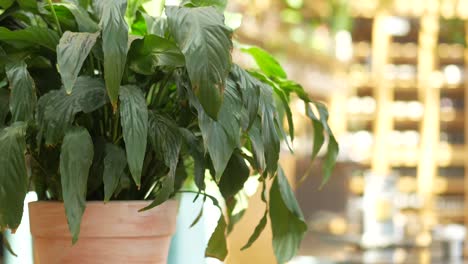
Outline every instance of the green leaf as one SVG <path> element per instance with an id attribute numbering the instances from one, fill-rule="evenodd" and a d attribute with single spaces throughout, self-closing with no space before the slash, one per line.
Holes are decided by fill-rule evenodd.
<path id="1" fill-rule="evenodd" d="M 313 102 L 317 108 L 320 115 L 320 120 L 328 135 L 329 141 L 326 156 L 325 154 L 325 159 L 323 167 L 324 174 L 324 178 L 322 182 L 321 187 L 328 181 L 331 176 L 331 174 L 336 163 L 336 159 L 338 155 L 339 151 L 339 147 L 337 142 L 327 122 L 328 120 L 328 112 L 325 105 L 321 104 L 323 103 Z"/>
<path id="2" fill-rule="evenodd" d="M 85 60 L 88 56 L 96 41 L 99 36 L 99 33 L 90 33 L 72 32 L 67 31 L 63 35 L 57 48 L 57 60 L 58 68 L 66 91 L 69 95 L 71 92 Z"/>
<path id="3" fill-rule="evenodd" d="M 187 146 L 189 154 L 191 155 L 194 161 L 194 179 L 195 183 L 200 190 L 205 190 L 206 185 L 205 184 L 205 172 L 206 168 L 205 163 L 205 158 L 204 154 L 203 145 L 191 131 L 184 128 L 180 130 L 183 137 Z"/>
<path id="4" fill-rule="evenodd" d="M 294 129 L 294 124 L 293 119 L 292 112 L 289 105 L 290 101 L 289 98 L 284 91 L 276 87 L 274 87 L 274 91 L 277 96 L 280 100 L 282 104 L 282 106 L 286 114 L 287 119 L 288 123 L 290 140 L 293 141 L 294 139 L 295 134 Z M 281 128 L 283 127 L 281 122 L 280 121 L 279 125 Z"/>
<path id="5" fill-rule="evenodd" d="M 58 34 L 54 31 L 47 28 L 40 27 L 34 26 L 29 27 L 21 30 L 11 31 L 8 29 L 0 26 L 0 41 L 19 41 L 27 43 L 29 45 L 37 45 L 42 46 L 51 50 L 55 52 L 57 46 L 59 42 L 59 38 Z"/>
<path id="6" fill-rule="evenodd" d="M 85 32 L 94 33 L 98 31 L 99 31 L 99 27 L 97 23 L 92 20 L 92 19 L 84 8 L 84 7 L 77 5 L 77 3 L 69 3 L 63 2 L 65 3 L 56 3 L 52 4 L 55 6 L 59 6 L 67 8 L 72 14 L 73 15 L 78 26 L 79 31 L 81 32 Z"/>
<path id="7" fill-rule="evenodd" d="M 102 29 L 102 46 L 104 54 L 104 76 L 109 97 L 116 112 L 120 86 L 123 75 L 126 62 L 128 39 L 128 27 L 125 20 L 126 4 L 126 0 L 101 0 L 102 10 L 102 14 L 100 22 L 100 26 Z"/>
<path id="8" fill-rule="evenodd" d="M 262 139 L 265 150 L 265 155 L 266 167 L 269 172 L 272 175 L 276 173 L 278 164 L 280 148 L 280 141 L 279 136 L 277 132 L 275 123 L 276 115 L 276 108 L 272 94 L 272 88 L 266 84 L 262 84 L 260 87 L 259 115 L 261 116 L 261 131 Z"/>
<path id="9" fill-rule="evenodd" d="M 130 25 L 132 25 L 134 21 L 135 15 L 139 7 L 145 2 L 150 1 L 148 0 L 127 0 L 127 4 L 126 17 Z"/>
<path id="10" fill-rule="evenodd" d="M 226 200 L 230 199 L 240 191 L 243 187 L 250 174 L 250 170 L 244 159 L 240 153 L 234 153 L 231 157 L 221 178 L 218 186 L 221 193 Z"/>
<path id="11" fill-rule="evenodd" d="M 17 122 L 8 127 L 0 130 L 0 148 L 2 152 L 0 156 L 0 229 L 9 228 L 15 230 L 20 224 L 23 213 L 23 206 L 25 197 L 28 190 L 28 180 L 25 157 L 26 145 L 25 139 L 26 129 L 26 125 L 21 122 Z"/>
<path id="12" fill-rule="evenodd" d="M 123 136 L 125 144 L 129 168 L 136 185 L 139 187 L 141 183 L 141 175 L 147 146 L 148 128 L 148 111 L 145 98 L 143 93 L 138 86 L 131 85 L 122 86 L 120 90 L 120 99 L 121 103 L 120 112 Z"/>
<path id="13" fill-rule="evenodd" d="M 152 34 L 161 37 L 165 38 L 168 27 L 167 17 L 153 17 L 145 13 L 141 13 L 145 21 L 147 30 L 147 34 Z"/>
<path id="14" fill-rule="evenodd" d="M 252 56 L 263 73 L 270 77 L 287 78 L 287 75 L 284 70 L 276 59 L 270 54 L 266 51 L 258 47 L 251 47 L 249 48 L 243 48 L 242 51 Z"/>
<path id="15" fill-rule="evenodd" d="M 37 0 L 17 0 L 21 8 L 21 9 L 32 10 L 37 10 Z"/>
<path id="16" fill-rule="evenodd" d="M 169 168 L 169 172 L 163 184 L 162 190 L 159 191 L 156 195 L 156 199 L 152 202 L 150 206 L 146 207 L 145 210 L 156 206 L 168 200 L 170 196 L 174 191 L 175 175 L 179 159 L 179 155 L 182 144 L 182 137 L 176 123 L 162 115 L 155 112 L 150 112 L 149 125 L 150 131 L 149 136 L 152 147 L 158 158 L 164 161 L 165 165 Z"/>
<path id="17" fill-rule="evenodd" d="M 44 134 L 45 140 L 46 145 L 54 145 L 60 142 L 63 137 L 66 130 L 72 123 L 76 113 L 81 112 L 90 113 L 106 104 L 107 100 L 104 84 L 101 79 L 89 77 L 80 76 L 77 80 L 72 94 L 68 95 L 64 88 L 57 90 L 53 90 L 39 98 L 38 104 L 36 121 L 37 120 L 39 131 L 37 139 L 40 143 Z"/>
<path id="18" fill-rule="evenodd" d="M 169 27 L 175 40 L 185 57 L 187 70 L 191 81 L 192 87 L 206 113 L 212 118 L 216 120 L 222 104 L 227 75 L 228 75 L 231 67 L 231 56 L 230 52 L 232 48 L 231 35 L 232 33 L 230 29 L 224 25 L 224 19 L 222 14 L 213 7 L 188 8 L 171 6 L 166 8 L 166 12 L 168 19 Z"/>
<path id="19" fill-rule="evenodd" d="M 4 10 L 10 7 L 14 2 L 14 0 L 0 0 L 0 8 L 4 9 Z"/>
<path id="20" fill-rule="evenodd" d="M 1 127 L 5 124 L 6 118 L 9 112 L 9 97 L 10 97 L 9 93 L 7 89 L 0 89 L 0 127 Z"/>
<path id="21" fill-rule="evenodd" d="M 233 230 L 236 224 L 241 220 L 245 213 L 248 206 L 248 203 L 249 197 L 244 190 L 241 190 L 233 197 L 228 200 L 226 200 L 226 207 L 227 215 L 229 216 L 229 220 L 227 228 L 227 234 L 229 235 Z"/>
<path id="22" fill-rule="evenodd" d="M 36 104 L 37 100 L 34 82 L 27 69 L 27 64 L 23 61 L 15 63 L 7 64 L 6 67 L 6 74 L 9 81 L 11 91 L 10 104 L 10 110 L 12 114 L 12 118 L 13 122 L 18 121 L 28 121 L 32 120 L 34 115 L 34 111 Z"/>
<path id="23" fill-rule="evenodd" d="M 130 62 L 129 63 L 130 69 L 140 74 L 151 75 L 155 73 L 160 66 L 180 67 L 185 65 L 185 61 L 184 56 L 174 42 L 155 35 L 146 35 L 143 39 L 135 40 L 132 44 L 129 53 Z"/>
<path id="24" fill-rule="evenodd" d="M 127 165 L 127 159 L 124 150 L 117 146 L 109 143 L 105 146 L 104 169 L 103 175 L 104 191 L 105 195 L 104 202 L 108 202 L 111 198 L 118 186 L 119 182 L 121 178 L 125 173 L 125 169 Z"/>
<path id="25" fill-rule="evenodd" d="M 267 221 L 268 211 L 265 211 L 265 213 L 259 222 L 255 229 L 253 233 L 249 238 L 248 242 L 240 249 L 243 250 L 250 248 L 252 245 L 259 237 L 265 228 L 267 223 Z"/>
<path id="26" fill-rule="evenodd" d="M 261 172 L 265 171 L 266 166 L 265 155 L 265 148 L 262 136 L 261 118 L 257 118 L 251 128 L 248 132 L 248 135 L 251 141 L 257 169 Z"/>
<path id="27" fill-rule="evenodd" d="M 223 12 L 226 8 L 227 4 L 227 0 L 183 0 L 181 4 L 182 6 L 191 7 L 201 7 L 212 6 L 216 8 L 221 12 Z"/>
<path id="28" fill-rule="evenodd" d="M 85 128 L 77 127 L 69 130 L 66 134 L 61 148 L 60 161 L 60 172 L 61 178 L 63 199 L 69 228 L 72 235 L 72 243 L 75 244 L 77 242 L 80 231 L 80 227 L 82 216 L 85 210 L 86 205 L 87 183 L 90 168 L 92 164 L 94 152 L 92 139 L 88 131 Z"/>
<path id="29" fill-rule="evenodd" d="M 314 133 L 314 137 L 312 155 L 312 160 L 316 157 L 324 143 L 325 138 L 324 135 L 324 128 L 321 122 L 314 113 L 309 103 L 305 103 L 305 108 L 306 114 L 312 122 Z"/>
<path id="30" fill-rule="evenodd" d="M 242 94 L 242 99 L 244 107 L 247 111 L 248 115 L 248 119 L 247 122 L 241 122 L 247 124 L 247 126 L 244 125 L 244 131 L 250 128 L 254 122 L 258 114 L 259 106 L 260 86 L 261 84 L 247 72 L 237 65 L 234 65 L 231 71 L 231 77 L 233 81 L 235 81 L 238 87 Z"/>
<path id="31" fill-rule="evenodd" d="M 208 243 L 205 253 L 206 256 L 216 258 L 222 261 L 224 261 L 228 253 L 227 245 L 226 240 L 226 231 L 227 225 L 223 215 L 222 213 L 221 215 L 216 228 L 211 237 Z"/>
<path id="32" fill-rule="evenodd" d="M 279 263 L 285 263 L 294 257 L 297 253 L 301 242 L 307 230 L 307 226 L 305 222 L 301 211 L 289 184 L 281 168 L 279 168 L 277 175 L 270 190 L 270 199 L 269 206 L 270 218 L 273 236 L 273 248 L 277 259 Z"/>

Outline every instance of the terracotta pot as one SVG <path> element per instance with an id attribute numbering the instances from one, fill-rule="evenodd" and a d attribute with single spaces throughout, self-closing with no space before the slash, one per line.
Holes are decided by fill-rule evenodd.
<path id="1" fill-rule="evenodd" d="M 106 204 L 102 202 L 88 202 L 82 221 L 80 236 L 78 242 L 72 246 L 70 233 L 68 227 L 63 203 L 57 202 L 42 202 L 29 203 L 30 226 L 33 239 L 35 264 L 72 264 L 77 263 L 81 264 L 129 263 L 145 263 L 158 264 L 167 263 L 167 257 L 172 235 L 175 231 L 178 205 L 176 201 L 169 201 L 151 210 L 140 213 L 136 212 L 149 204 L 144 201 L 124 201 L 110 202 Z"/>

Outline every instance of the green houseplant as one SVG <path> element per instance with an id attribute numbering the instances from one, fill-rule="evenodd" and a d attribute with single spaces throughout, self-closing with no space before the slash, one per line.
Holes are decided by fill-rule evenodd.
<path id="1" fill-rule="evenodd" d="M 178 6 L 165 7 L 165 16 L 155 17 L 147 13 L 141 0 L 72 0 L 66 1 L 0 0 L 0 80 L 0 229 L 16 229 L 20 223 L 25 195 L 28 190 L 36 191 L 40 200 L 63 201 L 73 242 L 79 239 L 81 217 L 85 211 L 87 201 L 132 200 L 148 200 L 144 211 L 165 203 L 177 193 L 184 192 L 183 183 L 190 178 L 195 182 L 199 199 L 210 199 L 223 211 L 206 251 L 207 255 L 223 259 L 227 256 L 226 236 L 243 213 L 233 211 L 244 183 L 251 176 L 256 176 L 261 183 L 266 211 L 245 247 L 252 245 L 270 219 L 273 233 L 273 245 L 278 262 L 284 263 L 295 255 L 307 228 L 292 191 L 278 163 L 281 142 L 294 140 L 294 127 L 289 102 L 292 94 L 301 99 L 314 128 L 314 158 L 325 143 L 329 145 L 324 161 L 324 175 L 329 178 L 339 148 L 327 123 L 328 113 L 323 104 L 310 100 L 300 85 L 289 80 L 278 62 L 263 50 L 253 47 L 242 49 L 252 56 L 259 66 L 256 70 L 247 71 L 231 62 L 232 30 L 225 25 L 223 15 L 226 1 L 185 0 Z M 215 182 L 223 198 L 220 202 L 205 192 L 205 181 Z M 283 128 L 282 116 L 288 121 L 287 129 Z"/>

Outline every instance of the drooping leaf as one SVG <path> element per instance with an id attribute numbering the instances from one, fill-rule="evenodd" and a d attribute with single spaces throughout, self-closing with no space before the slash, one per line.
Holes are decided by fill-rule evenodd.
<path id="1" fill-rule="evenodd" d="M 266 166 L 265 155 L 265 148 L 262 136 L 261 118 L 257 118 L 248 133 L 250 139 L 252 144 L 253 152 L 255 158 L 256 164 L 257 169 L 261 172 L 265 171 Z"/>
<path id="2" fill-rule="evenodd" d="M 226 200 L 230 199 L 240 191 L 243 187 L 250 174 L 250 170 L 241 154 L 235 152 L 230 159 L 222 176 L 218 185 L 221 193 Z"/>
<path id="3" fill-rule="evenodd" d="M 68 2 L 63 2 L 61 3 L 54 3 L 54 6 L 59 6 L 67 8 L 72 14 L 74 17 L 79 30 L 81 32 L 95 33 L 95 32 L 99 31 L 99 27 L 97 23 L 93 21 L 91 17 L 89 15 L 84 8 L 86 8 L 87 7 L 77 5 L 77 3 Z"/>
<path id="4" fill-rule="evenodd" d="M 255 79 L 248 73 L 240 67 L 238 65 L 234 65 L 231 71 L 231 77 L 236 83 L 238 87 L 241 91 L 243 104 L 248 113 L 248 118 L 247 122 L 243 122 L 243 127 L 245 131 L 250 128 L 257 117 L 259 105 L 260 87 L 260 83 Z"/>
<path id="5" fill-rule="evenodd" d="M 287 121 L 288 121 L 289 133 L 290 140 L 292 141 L 294 140 L 295 132 L 293 119 L 292 112 L 289 105 L 290 101 L 288 96 L 287 96 L 285 92 L 278 88 L 274 88 L 274 91 L 277 96 L 280 100 L 283 109 L 286 115 Z M 280 128 L 283 128 L 281 121 L 279 124 Z"/>
<path id="6" fill-rule="evenodd" d="M 8 91 L 9 90 L 0 88 L 0 127 L 1 127 L 5 124 L 6 118 L 9 112 L 9 98 L 10 96 Z"/>
<path id="7" fill-rule="evenodd" d="M 100 197 L 101 195 L 103 182 L 104 166 L 104 160 L 106 153 L 106 146 L 108 143 L 106 139 L 102 136 L 97 136 L 93 138 L 94 152 L 93 162 L 90 169 L 87 186 L 87 191 L 88 197 L 95 195 L 98 191 Z"/>
<path id="8" fill-rule="evenodd" d="M 325 138 L 324 135 L 324 130 L 323 125 L 319 119 L 314 113 L 309 103 L 305 103 L 305 108 L 306 114 L 312 122 L 314 133 L 314 137 L 312 155 L 312 160 L 316 157 L 324 143 Z"/>
<path id="9" fill-rule="evenodd" d="M 226 231 L 227 225 L 223 215 L 222 213 L 214 232 L 212 234 L 205 252 L 206 257 L 211 257 L 216 258 L 222 261 L 226 258 L 228 252 L 226 240 Z"/>
<path id="10" fill-rule="evenodd" d="M 128 39 L 128 27 L 125 20 L 126 6 L 126 0 L 101 0 L 102 11 L 101 9 L 102 15 L 100 21 L 100 26 L 102 30 L 102 45 L 104 56 L 104 76 L 109 97 L 115 111 L 117 107 L 120 86 L 126 62 Z"/>
<path id="11" fill-rule="evenodd" d="M 149 120 L 150 133 L 149 134 L 150 141 L 154 151 L 159 158 L 163 160 L 165 164 L 169 169 L 169 173 L 166 177 L 161 190 L 156 195 L 155 199 L 145 210 L 156 206 L 168 200 L 170 196 L 174 191 L 175 175 L 179 159 L 179 155 L 182 144 L 182 137 L 176 123 L 156 112 L 151 112 Z"/>
<path id="12" fill-rule="evenodd" d="M 25 136 L 26 132 L 26 127 L 25 123 L 17 122 L 8 127 L 0 130 L 0 148 L 2 152 L 0 156 L 0 230 L 7 228 L 16 229 L 20 224 L 23 213 L 23 205 L 26 194 L 28 190 L 28 178 L 26 168 L 25 154 L 26 148 Z"/>
<path id="13" fill-rule="evenodd" d="M 155 35 L 146 35 L 143 39 L 135 40 L 132 44 L 129 53 L 129 59 L 130 57 L 129 65 L 131 69 L 138 73 L 148 75 L 154 74 L 159 66 L 179 67 L 184 66 L 185 63 L 184 56 L 174 42 Z"/>
<path id="14" fill-rule="evenodd" d="M 206 185 L 205 184 L 205 171 L 206 169 L 204 152 L 202 144 L 190 130 L 186 129 L 181 129 L 181 134 L 184 139 L 187 146 L 188 150 L 194 161 L 194 179 L 195 183 L 200 190 L 205 190 Z"/>
<path id="15" fill-rule="evenodd" d="M 277 175 L 270 190 L 269 212 L 273 236 L 273 248 L 277 259 L 279 263 L 285 263 L 294 257 L 297 253 L 301 242 L 307 230 L 307 226 L 305 222 L 301 211 L 289 184 L 281 168 L 279 168 Z"/>
<path id="16" fill-rule="evenodd" d="M 119 182 L 121 178 L 125 173 L 125 169 L 127 165 L 127 159 L 124 150 L 117 146 L 109 143 L 105 146 L 104 169 L 103 176 L 104 190 L 105 196 L 104 201 L 108 202 L 111 198 L 118 186 Z"/>
<path id="17" fill-rule="evenodd" d="M 21 9 L 32 10 L 32 11 L 37 10 L 37 0 L 17 0 L 21 8 Z"/>
<path id="18" fill-rule="evenodd" d="M 39 127 L 38 142 L 41 142 L 44 135 L 46 145 L 54 145 L 61 141 L 67 128 L 71 125 L 74 119 L 75 115 L 79 112 L 89 113 L 103 106 L 107 101 L 106 93 L 104 85 L 101 79 L 81 76 L 77 78 L 72 95 L 68 95 L 64 88 L 58 90 L 54 90 L 42 96 L 38 101 L 37 114 L 36 119 Z"/>
<path id="19" fill-rule="evenodd" d="M 58 68 L 66 91 L 69 95 L 71 92 L 85 60 L 95 44 L 98 37 L 99 37 L 99 33 L 90 33 L 72 32 L 67 31 L 63 35 L 57 48 L 57 60 Z"/>
<path id="20" fill-rule="evenodd" d="M 183 0 L 181 4 L 182 5 L 188 7 L 202 7 L 211 6 L 215 7 L 221 12 L 223 12 L 226 8 L 227 4 L 227 0 Z"/>
<path id="21" fill-rule="evenodd" d="M 42 46 L 51 50 L 55 52 L 57 46 L 59 42 L 59 38 L 58 34 L 54 31 L 47 28 L 34 26 L 31 26 L 21 30 L 11 31 L 8 29 L 0 26 L 0 41 L 20 41 L 28 43 L 31 45 L 37 45 Z"/>
<path id="22" fill-rule="evenodd" d="M 216 180 L 219 180 L 229 161 L 235 148 L 240 146 L 240 124 L 242 104 L 240 95 L 235 86 L 230 80 L 225 93 L 225 99 L 221 108 L 218 121 L 214 120 L 208 116 L 199 102 L 189 87 L 185 87 L 190 102 L 198 111 L 199 126 L 202 133 L 205 148 L 207 149 L 214 166 Z"/>
<path id="23" fill-rule="evenodd" d="M 339 147 L 337 142 L 327 122 L 328 120 L 328 112 L 325 105 L 318 102 L 314 102 L 320 115 L 320 120 L 324 128 L 328 135 L 329 140 L 328 145 L 327 151 L 323 167 L 324 178 L 321 185 L 322 187 L 328 181 L 331 176 L 332 171 L 336 163 L 336 161 L 339 151 Z"/>
<path id="24" fill-rule="evenodd" d="M 264 50 L 258 47 L 251 47 L 247 48 L 243 48 L 242 51 L 249 54 L 253 57 L 260 69 L 262 71 L 268 76 L 270 77 L 287 78 L 287 75 L 284 70 L 279 63 L 274 57 Z"/>
<path id="25" fill-rule="evenodd" d="M 276 117 L 276 109 L 274 101 L 272 94 L 272 88 L 267 85 L 263 84 L 260 87 L 259 115 L 261 116 L 261 131 L 263 143 L 265 150 L 265 154 L 266 168 L 272 175 L 276 172 L 278 164 L 280 148 L 280 142 L 275 123 Z"/>
<path id="26" fill-rule="evenodd" d="M 131 173 L 136 185 L 140 187 L 142 170 L 147 146 L 148 126 L 148 110 L 143 92 L 141 91 L 139 87 L 132 85 L 125 86 L 122 86 L 120 90 L 120 100 L 121 102 L 120 113 L 123 135 L 125 143 L 128 165 Z"/>
<path id="27" fill-rule="evenodd" d="M 70 231 L 72 235 L 72 244 L 76 243 L 80 232 L 80 227 L 82 216 L 85 210 L 86 205 L 87 183 L 90 168 L 92 164 L 94 152 L 92 139 L 88 131 L 85 128 L 77 127 L 69 130 L 66 134 L 61 148 L 60 161 L 60 171 L 62 187 L 62 191 L 65 210 Z"/>
<path id="28" fill-rule="evenodd" d="M 230 52 L 232 48 L 231 35 L 231 30 L 224 25 L 224 19 L 222 14 L 213 7 L 202 7 L 194 8 L 176 7 L 172 6 L 166 8 L 166 12 L 170 30 L 183 54 L 185 55 L 186 65 L 193 89 L 208 116 L 216 120 L 222 104 L 226 79 L 231 67 L 231 56 Z"/>
<path id="29" fill-rule="evenodd" d="M 10 110 L 12 114 L 12 121 L 29 121 L 33 119 L 35 109 L 37 100 L 34 82 L 28 71 L 26 63 L 23 61 L 20 62 L 7 64 L 6 67 L 6 74 L 9 81 L 11 93 L 10 102 Z"/>
<path id="30" fill-rule="evenodd" d="M 250 235 L 248 242 L 240 249 L 243 250 L 250 248 L 253 244 L 259 237 L 265 228 L 268 220 L 268 211 L 265 211 L 265 213 L 259 222 L 251 236 Z"/>

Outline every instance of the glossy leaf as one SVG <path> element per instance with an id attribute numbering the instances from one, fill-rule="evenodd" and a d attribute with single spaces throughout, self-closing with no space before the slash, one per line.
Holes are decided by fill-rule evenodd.
<path id="1" fill-rule="evenodd" d="M 281 168 L 280 168 L 276 177 L 270 190 L 270 199 L 269 206 L 270 218 L 273 236 L 273 248 L 277 259 L 279 263 L 285 263 L 294 257 L 297 253 L 301 242 L 307 230 L 307 226 L 305 222 L 301 211 L 289 184 Z"/>
<path id="2" fill-rule="evenodd" d="M 264 171 L 266 167 L 265 152 L 265 148 L 262 136 L 261 118 L 257 118 L 248 133 L 252 146 L 257 168 L 260 172 Z"/>
<path id="3" fill-rule="evenodd" d="M 234 65 L 231 71 L 231 75 L 232 80 L 236 82 L 238 88 L 242 93 L 242 99 L 244 107 L 247 111 L 248 115 L 248 119 L 247 122 L 243 122 L 244 130 L 250 128 L 257 117 L 259 109 L 260 83 L 247 72 L 241 68 L 237 65 Z M 245 127 L 244 123 L 248 124 Z"/>
<path id="4" fill-rule="evenodd" d="M 107 91 L 115 112 L 117 108 L 120 87 L 126 62 L 128 39 L 128 27 L 125 20 L 126 6 L 126 0 L 101 0 L 102 15 L 100 21 L 100 26 L 102 30 L 102 47 L 104 55 L 104 75 Z"/>
<path id="5" fill-rule="evenodd" d="M 263 84 L 260 87 L 260 93 L 259 114 L 261 117 L 261 131 L 262 139 L 265 150 L 265 155 L 266 167 L 269 173 L 273 175 L 277 170 L 280 148 L 280 142 L 278 133 L 276 129 L 275 118 L 276 120 L 276 109 L 273 98 L 272 93 L 272 88 L 267 85 Z"/>
<path id="6" fill-rule="evenodd" d="M 162 66 L 177 67 L 184 66 L 185 63 L 184 56 L 174 42 L 155 35 L 146 35 L 143 39 L 135 40 L 132 44 L 129 53 L 130 62 L 129 63 L 131 69 L 139 74 L 151 75 L 155 73 L 158 67 Z"/>
<path id="7" fill-rule="evenodd" d="M 222 261 L 225 259 L 228 253 L 227 245 L 226 240 L 226 231 L 227 225 L 223 215 L 222 213 L 214 232 L 212 234 L 205 252 L 206 257 L 211 257 L 216 258 Z"/>
<path id="8" fill-rule="evenodd" d="M 171 6 L 166 8 L 166 12 L 168 19 L 169 27 L 175 40 L 185 57 L 187 70 L 191 81 L 192 87 L 200 102 L 208 116 L 216 120 L 223 101 L 223 92 L 225 88 L 226 79 L 231 67 L 231 56 L 230 52 L 232 48 L 231 35 L 231 30 L 224 25 L 224 19 L 222 14 L 213 7 L 208 7 L 188 8 Z"/>
<path id="9" fill-rule="evenodd" d="M 21 30 L 11 31 L 8 29 L 0 26 L 0 41 L 21 41 L 31 45 L 37 45 L 42 46 L 51 50 L 55 52 L 57 46 L 59 42 L 59 38 L 58 34 L 54 31 L 46 28 L 34 26 L 29 27 Z"/>
<path id="10" fill-rule="evenodd" d="M 121 100 L 120 113 L 123 136 L 125 143 L 128 165 L 133 178 L 137 186 L 140 186 L 142 170 L 146 151 L 148 134 L 148 110 L 143 92 L 137 86 L 130 85 L 126 86 L 122 86 L 120 90 L 120 102 Z"/>
<path id="11" fill-rule="evenodd" d="M 60 142 L 63 137 L 66 130 L 72 123 L 76 114 L 80 112 L 90 113 L 106 104 L 107 100 L 104 84 L 101 79 L 81 76 L 77 78 L 72 95 L 68 95 L 64 88 L 58 90 L 54 90 L 42 96 L 38 101 L 37 114 L 36 119 L 39 127 L 38 142 L 41 142 L 44 135 L 46 145 L 54 145 Z"/>
<path id="12" fill-rule="evenodd" d="M 221 12 L 223 12 L 226 8 L 227 4 L 227 0 L 183 0 L 181 4 L 182 5 L 188 7 L 202 7 L 211 6 L 215 7 Z"/>
<path id="13" fill-rule="evenodd" d="M 242 51 L 247 53 L 251 55 L 254 59 L 262 72 L 266 74 L 267 76 L 272 77 L 270 76 L 281 78 L 287 78 L 287 75 L 284 70 L 279 63 L 274 57 L 264 50 L 258 47 L 250 47 L 248 48 L 243 48 Z"/>
<path id="14" fill-rule="evenodd" d="M 66 31 L 63 35 L 57 48 L 57 61 L 58 67 L 66 92 L 70 94 L 85 60 L 88 56 L 94 46 L 99 35 L 99 33 L 90 33 L 72 32 Z"/>
<path id="15" fill-rule="evenodd" d="M 12 118 L 13 122 L 18 121 L 29 121 L 33 119 L 34 114 L 34 110 L 36 106 L 37 99 L 36 95 L 36 91 L 34 82 L 28 71 L 26 63 L 23 61 L 20 62 L 7 64 L 6 69 L 6 74 L 8 79 L 11 92 L 10 101 L 10 110 L 12 114 Z"/>
<path id="16" fill-rule="evenodd" d="M 67 8 L 72 14 L 74 17 L 79 30 L 81 32 L 95 33 L 95 32 L 99 31 L 99 25 L 95 22 L 92 19 L 84 8 L 84 6 L 80 6 L 76 3 L 71 3 L 64 2 L 60 3 L 54 3 L 54 6 L 59 6 Z"/>
<path id="17" fill-rule="evenodd" d="M 8 91 L 9 90 L 0 88 L 0 127 L 1 127 L 5 124 L 6 118 L 9 112 L 9 98 L 10 96 Z"/>
<path id="18" fill-rule="evenodd" d="M 161 190 L 157 193 L 156 198 L 147 209 L 154 207 L 168 200 L 170 195 L 174 192 L 175 175 L 179 159 L 179 155 L 182 144 L 182 136 L 178 128 L 177 124 L 162 115 L 155 112 L 150 113 L 149 125 L 150 131 L 149 136 L 152 147 L 158 158 L 164 161 L 165 165 L 169 168 L 169 172 L 164 182 Z"/>
<path id="19" fill-rule="evenodd" d="M 28 190 L 28 180 L 25 157 L 26 145 L 25 139 L 26 129 L 26 125 L 21 122 L 17 122 L 8 127 L 0 130 L 0 148 L 2 151 L 2 155 L 0 155 L 0 230 L 7 228 L 15 230 L 20 224 L 23 213 L 23 206 L 25 197 Z"/>
<path id="20" fill-rule="evenodd" d="M 231 198 L 239 192 L 244 186 L 244 184 L 248 178 L 250 174 L 250 170 L 241 154 L 235 152 L 230 159 L 222 176 L 219 183 L 219 189 L 226 201 Z"/>
<path id="21" fill-rule="evenodd" d="M 225 170 L 225 169 L 235 148 L 240 147 L 240 114 L 242 106 L 242 102 L 239 94 L 234 85 L 229 85 L 225 92 L 225 98 L 220 112 L 218 121 L 211 119 L 199 106 L 199 124 L 202 134 L 204 140 L 204 144 L 208 151 L 212 160 L 216 174 L 215 177 L 218 181 Z"/>
<path id="22" fill-rule="evenodd" d="M 103 177 L 104 189 L 104 194 L 105 196 L 104 201 L 107 202 L 109 201 L 117 188 L 120 180 L 125 173 L 125 169 L 127 165 L 127 159 L 124 150 L 117 146 L 109 143 L 105 147 L 105 156 L 103 161 L 104 165 Z"/>
<path id="23" fill-rule="evenodd" d="M 86 205 L 87 183 L 90 168 L 92 164 L 94 152 L 92 139 L 88 131 L 84 128 L 71 128 L 66 134 L 61 148 L 60 161 L 60 172 L 61 178 L 63 199 L 69 228 L 72 235 L 72 244 L 76 243 L 80 232 L 80 227 L 82 216 L 85 210 Z"/>

